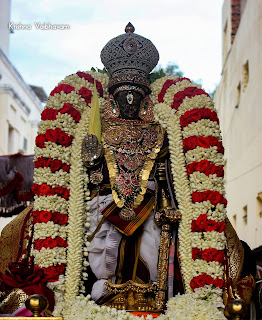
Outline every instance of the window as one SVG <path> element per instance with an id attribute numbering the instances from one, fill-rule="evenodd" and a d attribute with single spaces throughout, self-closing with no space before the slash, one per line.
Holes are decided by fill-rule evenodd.
<path id="1" fill-rule="evenodd" d="M 238 108 L 240 103 L 241 91 L 241 83 L 240 81 L 237 87 L 237 103 L 235 107 L 236 108 Z"/>
<path id="2" fill-rule="evenodd" d="M 11 123 L 13 127 L 14 126 L 16 125 L 16 111 L 15 106 L 14 108 L 11 104 L 10 106 L 9 111 L 9 123 Z"/>
<path id="3" fill-rule="evenodd" d="M 223 50 L 222 48 L 223 52 L 223 63 L 225 62 L 227 54 L 228 48 L 228 25 L 227 21 L 226 21 L 223 32 Z"/>
<path id="4" fill-rule="evenodd" d="M 227 160 L 225 157 L 224 162 L 224 180 L 227 181 Z"/>
<path id="5" fill-rule="evenodd" d="M 260 218 L 262 218 L 262 192 L 259 192 L 256 200 L 257 200 L 256 204 L 257 212 L 257 216 L 258 220 Z"/>
<path id="6" fill-rule="evenodd" d="M 23 150 L 26 151 L 27 151 L 28 140 L 24 137 L 23 140 Z"/>
<path id="7" fill-rule="evenodd" d="M 248 61 L 243 65 L 242 72 L 242 91 L 244 92 L 248 84 L 249 78 L 249 65 Z"/>
<path id="8" fill-rule="evenodd" d="M 237 223 L 237 216 L 235 213 L 232 218 L 232 224 L 235 229 L 236 229 Z"/>
<path id="9" fill-rule="evenodd" d="M 243 219 L 243 224 L 244 226 L 247 225 L 247 205 L 243 207 L 243 217 L 242 215 Z"/>

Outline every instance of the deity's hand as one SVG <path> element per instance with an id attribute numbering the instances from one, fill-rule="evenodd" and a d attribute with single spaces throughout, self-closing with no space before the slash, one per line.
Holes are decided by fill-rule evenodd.
<path id="1" fill-rule="evenodd" d="M 97 165 L 101 160 L 102 154 L 103 156 L 103 151 L 102 144 L 98 142 L 98 140 L 96 136 L 92 134 L 88 134 L 84 139 L 82 145 L 82 160 L 86 167 L 91 168 Z"/>

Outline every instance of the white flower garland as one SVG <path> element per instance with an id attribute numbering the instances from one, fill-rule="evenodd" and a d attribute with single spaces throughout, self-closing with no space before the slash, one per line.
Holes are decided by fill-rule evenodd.
<path id="1" fill-rule="evenodd" d="M 210 120 L 211 119 L 202 119 L 197 122 L 190 123 L 187 127 L 183 128 L 183 134 L 184 138 L 186 138 L 193 135 L 198 136 L 203 136 L 205 137 L 212 136 L 216 137 L 220 142 L 222 140 L 218 123 Z"/>
<path id="2" fill-rule="evenodd" d="M 204 260 L 198 259 L 194 261 L 193 260 L 193 265 L 194 271 L 192 274 L 192 276 L 198 276 L 204 273 L 213 277 L 214 278 L 221 277 L 219 278 L 223 277 L 224 272 L 221 269 L 220 263 L 215 261 L 210 261 L 208 262 Z"/>
<path id="3" fill-rule="evenodd" d="M 185 154 L 187 164 L 189 164 L 195 161 L 200 161 L 204 159 L 208 160 L 208 161 L 213 163 L 217 166 L 222 165 L 224 165 L 224 161 L 223 156 L 221 153 L 217 152 L 217 147 L 215 146 L 213 146 L 207 149 L 207 148 L 197 146 L 194 150 L 190 150 Z"/>
<path id="4" fill-rule="evenodd" d="M 56 266 L 56 265 L 67 262 L 66 255 L 66 248 L 62 247 L 56 247 L 52 249 L 50 248 L 42 248 L 40 251 L 33 249 L 33 254 L 35 259 L 34 262 L 37 266 L 47 268 L 52 265 Z"/>
<path id="5" fill-rule="evenodd" d="M 195 299 L 190 295 L 186 294 L 182 296 L 178 295 L 174 298 L 171 298 L 168 302 L 167 316 L 171 318 L 168 319 L 177 320 L 193 320 L 191 319 L 198 320 L 224 320 L 226 319 L 221 311 L 214 307 L 214 304 L 204 300 Z M 161 316 L 158 320 L 162 320 Z"/>
<path id="6" fill-rule="evenodd" d="M 67 236 L 66 226 L 64 225 L 55 224 L 53 221 L 49 221 L 46 223 L 36 223 L 34 226 L 34 239 L 44 239 L 48 237 L 50 237 L 54 239 L 55 237 L 59 236 L 64 240 L 66 240 Z"/>
<path id="7" fill-rule="evenodd" d="M 213 191 L 217 191 L 224 195 L 225 195 L 224 180 L 222 177 L 217 177 L 217 174 L 206 176 L 204 173 L 195 171 L 191 174 L 189 178 L 191 186 L 192 192 L 199 191 L 209 190 Z"/>
<path id="8" fill-rule="evenodd" d="M 53 187 L 58 186 L 60 186 L 65 188 L 69 188 L 69 181 L 70 179 L 69 174 L 61 169 L 53 173 L 49 167 L 43 168 L 39 167 L 41 168 L 36 168 L 34 172 L 34 183 L 39 184 L 39 185 L 43 183 L 49 183 L 47 184 Z"/>
<path id="9" fill-rule="evenodd" d="M 217 222 L 221 222 L 225 220 L 226 216 L 226 210 L 223 204 L 218 204 L 215 209 L 216 210 L 212 210 L 210 209 L 214 207 L 208 199 L 208 201 L 204 201 L 200 203 L 194 203 L 193 206 L 194 210 L 193 211 L 193 219 L 195 220 L 206 210 L 208 218 L 213 220 Z"/>
<path id="10" fill-rule="evenodd" d="M 199 109 L 204 107 L 209 109 L 212 111 L 216 111 L 216 110 L 211 99 L 207 99 L 207 96 L 203 94 L 202 95 L 198 95 L 190 98 L 188 97 L 186 97 L 183 101 L 183 102 L 179 107 L 179 112 L 181 115 L 188 111 L 195 109 Z"/>
<path id="11" fill-rule="evenodd" d="M 68 260 L 66 272 L 66 280 L 65 285 L 66 287 L 65 300 L 68 301 L 75 298 L 78 294 L 82 272 L 83 249 L 84 239 L 84 223 L 85 211 L 84 198 L 85 200 L 84 191 L 84 182 L 82 174 L 83 172 L 83 164 L 81 156 L 82 144 L 84 138 L 88 131 L 90 110 L 86 109 L 83 114 L 81 120 L 77 129 L 73 146 L 72 151 L 71 173 L 71 177 L 70 181 L 71 191 L 69 203 L 68 237 Z"/>
<path id="12" fill-rule="evenodd" d="M 36 197 L 35 195 L 34 210 L 46 210 L 52 212 L 58 212 L 66 214 L 68 211 L 68 201 L 64 199 L 57 195 L 53 195 L 55 196 L 47 196 L 49 197 L 44 196 L 40 196 Z"/>
<path id="13" fill-rule="evenodd" d="M 218 250 L 222 250 L 224 249 L 225 235 L 223 232 L 211 231 L 210 232 L 206 232 L 202 235 L 201 233 L 197 232 L 192 232 L 192 247 L 194 247 L 204 250 L 202 249 L 214 248 Z"/>

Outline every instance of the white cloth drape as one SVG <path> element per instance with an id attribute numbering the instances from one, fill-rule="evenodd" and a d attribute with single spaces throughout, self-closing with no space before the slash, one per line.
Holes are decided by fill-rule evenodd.
<path id="1" fill-rule="evenodd" d="M 108 292 L 103 284 L 111 277 L 114 282 L 117 263 L 118 250 L 122 235 L 112 224 L 107 221 L 105 221 L 93 239 L 89 248 L 89 262 L 92 270 L 98 280 L 94 285 L 91 294 L 92 299 L 96 301 Z M 158 253 L 160 242 L 160 229 L 154 224 L 154 214 L 152 211 L 144 224 L 144 230 L 141 241 L 140 254 L 146 263 L 150 273 L 150 277 L 153 282 L 156 282 L 157 273 Z M 99 222 L 102 218 L 101 210 L 113 201 L 112 194 L 109 195 L 96 197 L 90 201 L 90 213 L 91 211 L 90 222 L 91 226 L 90 229 L 91 233 L 95 230 Z"/>

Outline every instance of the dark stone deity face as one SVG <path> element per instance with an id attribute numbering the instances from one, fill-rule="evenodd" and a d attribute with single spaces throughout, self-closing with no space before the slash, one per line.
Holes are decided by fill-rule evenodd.
<path id="1" fill-rule="evenodd" d="M 141 102 L 143 98 L 142 94 L 134 90 L 126 90 L 124 91 L 118 92 L 114 97 L 119 107 L 120 113 L 120 117 L 123 119 L 131 120 L 135 120 L 139 118 L 139 111 Z"/>

